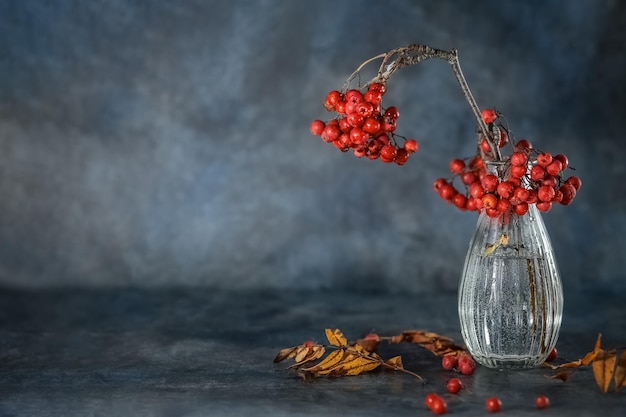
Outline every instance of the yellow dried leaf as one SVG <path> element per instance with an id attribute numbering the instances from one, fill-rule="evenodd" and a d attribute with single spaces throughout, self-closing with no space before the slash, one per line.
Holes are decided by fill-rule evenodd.
<path id="1" fill-rule="evenodd" d="M 401 356 L 396 356 L 392 358 L 391 358 L 385 362 L 386 364 L 396 370 L 404 369 L 402 361 Z"/>
<path id="2" fill-rule="evenodd" d="M 607 352 L 600 350 L 593 361 L 592 366 L 595 379 L 599 387 L 603 393 L 607 392 L 614 375 L 616 359 L 616 352 Z"/>
<path id="3" fill-rule="evenodd" d="M 599 332 L 593 351 L 588 353 L 581 359 L 581 363 L 584 365 L 588 365 L 592 363 L 603 351 L 601 349 L 601 338 L 602 334 L 600 333 Z"/>
<path id="4" fill-rule="evenodd" d="M 300 347 L 297 352 L 294 359 L 296 363 L 293 367 L 301 366 L 304 363 L 315 360 L 321 357 L 325 352 L 325 347 L 318 345 L 313 346 L 305 347 Z"/>
<path id="5" fill-rule="evenodd" d="M 293 357 L 295 356 L 299 347 L 289 347 L 291 348 L 287 348 L 281 349 L 277 355 L 274 360 L 274 363 L 277 363 Z"/>
<path id="6" fill-rule="evenodd" d="M 342 360 L 346 352 L 342 350 L 337 350 L 332 352 L 324 359 L 317 364 L 308 368 L 304 368 L 303 371 L 317 373 L 324 370 L 331 369 L 338 363 Z"/>
<path id="7" fill-rule="evenodd" d="M 504 234 L 502 234 L 498 240 L 493 244 L 487 245 L 487 246 L 483 255 L 485 257 L 489 256 L 490 255 L 500 246 L 504 246 L 508 244 L 509 239 L 508 235 Z"/>
<path id="8" fill-rule="evenodd" d="M 616 391 L 619 391 L 622 387 L 626 386 L 626 350 L 620 356 L 615 372 L 615 376 L 614 378 Z"/>
<path id="9" fill-rule="evenodd" d="M 346 362 L 342 362 L 339 366 L 337 366 L 330 372 L 330 376 L 340 376 L 344 375 L 348 376 L 352 376 L 361 374 L 361 373 L 373 370 L 377 368 L 381 365 L 381 362 L 368 357 L 364 357 L 360 356 Z"/>
<path id="10" fill-rule="evenodd" d="M 332 330 L 327 328 L 325 331 L 329 344 L 330 344 L 334 346 L 342 347 L 347 345 L 347 340 L 339 329 Z"/>

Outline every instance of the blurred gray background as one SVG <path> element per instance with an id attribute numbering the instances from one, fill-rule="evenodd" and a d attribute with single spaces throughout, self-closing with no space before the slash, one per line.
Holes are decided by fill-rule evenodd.
<path id="1" fill-rule="evenodd" d="M 389 292 L 455 291 L 477 215 L 461 212 L 442 202 L 430 187 L 435 177 L 446 176 L 449 159 L 473 154 L 474 121 L 447 63 L 428 61 L 394 75 L 385 101 L 400 108 L 398 133 L 418 139 L 421 149 L 404 167 L 355 158 L 309 134 L 310 120 L 329 117 L 321 105 L 327 91 L 338 88 L 359 63 L 384 51 L 414 42 L 445 49 L 458 48 L 466 77 L 480 106 L 503 110 L 517 138 L 526 138 L 545 151 L 567 154 L 584 185 L 572 206 L 557 206 L 544 217 L 558 257 L 566 291 L 594 286 L 624 288 L 626 215 L 626 153 L 624 149 L 626 4 L 620 1 L 336 1 L 0 1 L 0 286 L 129 286 L 197 285 L 235 289 L 342 289 Z"/>

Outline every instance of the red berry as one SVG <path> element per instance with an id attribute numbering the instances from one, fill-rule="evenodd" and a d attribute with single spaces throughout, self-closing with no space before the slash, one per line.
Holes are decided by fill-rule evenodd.
<path id="1" fill-rule="evenodd" d="M 447 404 L 445 400 L 441 397 L 437 397 L 434 401 L 430 407 L 431 411 L 435 414 L 440 415 L 446 414 L 447 410 Z"/>
<path id="2" fill-rule="evenodd" d="M 350 112 L 347 116 L 346 118 L 350 126 L 355 127 L 362 127 L 365 121 L 365 117 L 357 112 Z"/>
<path id="3" fill-rule="evenodd" d="M 487 154 L 491 152 L 491 148 L 489 142 L 485 139 L 483 139 L 480 143 L 480 148 L 483 152 Z"/>
<path id="4" fill-rule="evenodd" d="M 530 196 L 530 192 L 528 189 L 521 187 L 517 187 L 514 192 L 514 198 L 520 201 L 521 202 L 526 202 Z"/>
<path id="5" fill-rule="evenodd" d="M 572 202 L 575 197 L 577 192 L 575 188 L 571 183 L 567 182 L 566 181 L 559 189 L 563 195 L 563 196 L 560 202 L 563 205 L 568 205 Z"/>
<path id="6" fill-rule="evenodd" d="M 356 112 L 366 118 L 371 117 L 374 111 L 374 108 L 373 104 L 364 100 L 359 103 L 358 104 L 356 108 Z"/>
<path id="7" fill-rule="evenodd" d="M 381 124 L 380 123 L 376 118 L 372 117 L 369 117 L 364 120 L 363 127 L 362 127 L 364 131 L 370 134 L 375 135 L 379 132 L 381 128 Z"/>
<path id="8" fill-rule="evenodd" d="M 497 191 L 498 195 L 504 199 L 509 199 L 513 196 L 516 187 L 509 181 L 506 181 L 499 183 L 497 187 Z"/>
<path id="9" fill-rule="evenodd" d="M 485 191 L 483 187 L 480 183 L 476 182 L 475 182 L 469 185 L 469 191 L 470 195 L 474 198 L 481 198 L 485 195 Z"/>
<path id="10" fill-rule="evenodd" d="M 551 154 L 546 152 L 544 152 L 537 155 L 537 164 L 545 168 L 546 167 L 551 163 L 553 159 Z"/>
<path id="11" fill-rule="evenodd" d="M 446 200 L 451 201 L 457 193 L 456 189 L 450 184 L 445 184 L 439 189 L 439 193 L 442 199 Z"/>
<path id="12" fill-rule="evenodd" d="M 499 199 L 496 206 L 496 210 L 500 213 L 506 213 L 510 211 L 512 207 L 512 205 L 509 200 L 502 198 L 503 199 Z"/>
<path id="13" fill-rule="evenodd" d="M 549 202 L 553 199 L 555 195 L 555 191 L 553 187 L 547 185 L 543 185 L 537 190 L 537 194 L 539 201 L 545 202 Z"/>
<path id="14" fill-rule="evenodd" d="M 496 192 L 499 182 L 498 177 L 492 174 L 487 174 L 482 180 L 482 184 L 484 188 L 485 192 L 492 192 L 490 193 Z"/>
<path id="15" fill-rule="evenodd" d="M 476 367 L 476 364 L 473 358 L 469 354 L 463 353 L 458 356 L 458 367 L 460 372 L 465 375 L 471 375 L 474 371 Z"/>
<path id="16" fill-rule="evenodd" d="M 558 357 L 558 352 L 556 348 L 553 348 L 550 352 L 546 360 L 546 361 L 551 362 L 557 359 Z"/>
<path id="17" fill-rule="evenodd" d="M 403 148 L 399 148 L 398 150 L 397 148 L 396 157 L 395 155 L 394 162 L 398 165 L 403 165 L 408 161 L 410 154 Z"/>
<path id="18" fill-rule="evenodd" d="M 501 148 L 505 146 L 508 142 L 508 135 L 504 129 L 500 129 L 500 136 L 499 147 Z"/>
<path id="19" fill-rule="evenodd" d="M 521 152 L 515 152 L 510 156 L 510 161 L 512 166 L 526 166 L 527 162 L 527 156 L 525 153 Z"/>
<path id="20" fill-rule="evenodd" d="M 378 92 L 382 94 L 385 94 L 386 90 L 386 85 L 382 83 L 378 82 L 373 82 L 375 83 L 371 83 L 368 88 L 368 91 Z"/>
<path id="21" fill-rule="evenodd" d="M 338 125 L 339 124 L 330 124 L 330 123 L 326 125 L 321 134 L 321 138 L 326 142 L 332 142 L 337 139 L 338 139 L 341 133 L 340 129 Z"/>
<path id="22" fill-rule="evenodd" d="M 350 139 L 352 143 L 356 145 L 360 145 L 364 144 L 367 140 L 369 135 L 365 132 L 359 127 L 354 127 L 350 132 Z"/>
<path id="23" fill-rule="evenodd" d="M 363 145 L 359 145 L 361 146 L 354 147 L 353 152 L 354 155 L 359 158 L 366 156 L 367 152 L 367 148 Z"/>
<path id="24" fill-rule="evenodd" d="M 531 168 L 530 172 L 530 176 L 531 180 L 535 181 L 539 181 L 543 179 L 546 173 L 544 168 L 538 165 L 536 165 Z"/>
<path id="25" fill-rule="evenodd" d="M 489 412 L 494 413 L 501 411 L 502 404 L 500 399 L 496 397 L 491 397 L 486 400 L 486 407 Z"/>
<path id="26" fill-rule="evenodd" d="M 337 113 L 342 114 L 346 114 L 346 109 L 345 111 L 346 103 L 344 100 L 342 100 L 336 103 L 338 104 L 335 105 L 335 109 Z"/>
<path id="27" fill-rule="evenodd" d="M 483 206 L 484 208 L 489 209 L 496 209 L 498 202 L 498 198 L 493 194 L 487 194 L 482 198 Z"/>
<path id="28" fill-rule="evenodd" d="M 458 193 L 453 197 L 452 201 L 454 205 L 458 208 L 464 211 L 467 207 L 467 200 L 466 196 L 460 193 Z"/>
<path id="29" fill-rule="evenodd" d="M 412 153 L 413 153 L 417 152 L 418 148 L 418 144 L 416 140 L 412 139 L 407 139 L 404 144 L 404 148 L 407 152 Z"/>
<path id="30" fill-rule="evenodd" d="M 524 202 L 522 202 L 514 206 L 514 211 L 518 216 L 522 216 L 526 214 L 527 213 L 529 208 L 528 203 Z"/>
<path id="31" fill-rule="evenodd" d="M 351 89 L 347 91 L 345 95 L 345 99 L 346 103 L 358 104 L 364 101 L 364 97 L 362 93 L 359 90 L 355 89 Z"/>
<path id="32" fill-rule="evenodd" d="M 577 191 L 579 190 L 582 184 L 582 182 L 579 177 L 575 176 L 570 176 L 572 177 L 567 178 L 566 183 L 571 184 L 575 189 Z"/>
<path id="33" fill-rule="evenodd" d="M 552 203 L 551 202 L 547 202 L 539 201 L 541 202 L 537 202 L 536 205 L 537 209 L 542 212 L 546 212 L 550 211 L 552 207 Z"/>
<path id="34" fill-rule="evenodd" d="M 471 171 L 467 171 L 462 174 L 461 177 L 462 182 L 467 185 L 470 185 L 478 181 L 478 177 L 475 172 Z"/>
<path id="35" fill-rule="evenodd" d="M 397 150 L 395 146 L 390 144 L 389 144 L 382 146 L 380 153 L 381 160 L 388 163 L 393 161 L 395 158 L 397 154 Z"/>
<path id="36" fill-rule="evenodd" d="M 376 107 L 380 106 L 379 105 L 382 100 L 383 95 L 379 92 L 371 90 L 368 90 L 364 95 L 364 100 L 368 102 L 373 104 Z"/>
<path id="37" fill-rule="evenodd" d="M 563 168 L 563 164 L 558 160 L 554 160 L 547 166 L 546 167 L 546 171 L 549 175 L 556 176 L 561 172 Z"/>
<path id="38" fill-rule="evenodd" d="M 452 370 L 457 367 L 458 361 L 455 355 L 447 355 L 442 358 L 442 367 L 447 370 Z"/>
<path id="39" fill-rule="evenodd" d="M 550 406 L 550 401 L 548 397 L 544 395 L 540 395 L 536 397 L 535 402 L 537 409 L 544 409 Z"/>
<path id="40" fill-rule="evenodd" d="M 439 192 L 439 191 L 444 185 L 448 184 L 447 180 L 443 178 L 439 178 L 435 180 L 433 184 L 433 189 L 434 187 L 435 191 Z"/>
<path id="41" fill-rule="evenodd" d="M 568 168 L 569 164 L 568 159 L 565 155 L 562 154 L 558 154 L 553 157 L 553 160 L 557 160 L 561 162 L 562 164 L 562 170 L 564 170 Z"/>
<path id="42" fill-rule="evenodd" d="M 346 117 L 342 117 L 339 121 L 339 125 L 340 129 L 343 133 L 349 133 L 353 126 L 351 125 L 349 120 L 347 116 Z"/>
<path id="43" fill-rule="evenodd" d="M 517 142 L 515 146 L 515 150 L 519 152 L 529 152 L 527 151 L 533 148 L 533 147 L 531 142 L 525 139 L 522 139 Z"/>
<path id="44" fill-rule="evenodd" d="M 393 121 L 396 121 L 399 117 L 400 114 L 398 110 L 395 106 L 390 106 L 392 107 L 387 108 L 384 113 L 384 117 Z"/>
<path id="45" fill-rule="evenodd" d="M 481 111 L 481 116 L 484 122 L 487 124 L 493 123 L 497 118 L 497 115 L 494 109 L 485 109 Z"/>
<path id="46" fill-rule="evenodd" d="M 323 131 L 325 127 L 325 123 L 323 121 L 319 120 L 314 120 L 310 125 L 310 131 L 313 135 L 320 136 Z"/>
<path id="47" fill-rule="evenodd" d="M 544 186 L 548 186 L 554 188 L 557 186 L 557 178 L 551 175 L 546 175 L 542 181 L 541 180 L 541 185 Z"/>
<path id="48" fill-rule="evenodd" d="M 302 344 L 303 347 L 311 347 L 316 345 L 315 342 L 314 342 L 310 340 L 306 340 L 308 341 L 304 341 Z"/>
<path id="49" fill-rule="evenodd" d="M 455 159 L 450 162 L 450 171 L 455 174 L 460 174 L 464 171 L 465 167 L 465 163 L 463 160 L 459 159 Z"/>
<path id="50" fill-rule="evenodd" d="M 335 110 L 336 104 L 342 100 L 341 93 L 338 91 L 334 90 L 329 92 L 325 99 L 324 104 L 324 108 L 325 106 L 326 110 L 331 111 Z"/>
<path id="51" fill-rule="evenodd" d="M 380 341 L 380 337 L 378 334 L 374 333 L 368 333 L 364 338 L 364 340 L 369 340 Z"/>
<path id="52" fill-rule="evenodd" d="M 512 178 L 521 178 L 525 176 L 527 171 L 527 167 L 525 165 L 521 166 L 511 166 L 510 172 Z"/>
<path id="53" fill-rule="evenodd" d="M 425 403 L 427 407 L 431 408 L 435 401 L 439 398 L 441 397 L 435 393 L 430 393 L 425 396 Z"/>
<path id="54" fill-rule="evenodd" d="M 463 387 L 463 385 L 460 379 L 456 378 L 452 378 L 448 381 L 447 386 L 447 391 L 453 394 L 457 394 Z"/>

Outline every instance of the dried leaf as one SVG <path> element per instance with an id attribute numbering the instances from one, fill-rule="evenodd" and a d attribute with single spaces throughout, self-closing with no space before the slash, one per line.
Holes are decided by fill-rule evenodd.
<path id="1" fill-rule="evenodd" d="M 294 359 L 296 363 L 291 367 L 296 367 L 300 366 L 304 363 L 310 362 L 320 358 L 325 352 L 325 348 L 320 345 L 315 345 L 313 346 L 301 346 L 298 350 L 296 354 Z"/>
<path id="2" fill-rule="evenodd" d="M 603 393 L 607 392 L 614 375 L 616 359 L 616 352 L 607 352 L 600 350 L 593 361 L 592 366 L 595 379 L 599 387 Z"/>
<path id="3" fill-rule="evenodd" d="M 395 370 L 397 370 L 404 369 L 402 361 L 401 356 L 396 356 L 392 358 L 391 358 L 384 363 L 390 367 L 391 367 Z"/>
<path id="4" fill-rule="evenodd" d="M 626 350 L 620 356 L 615 372 L 614 381 L 615 379 L 615 388 L 618 392 L 622 387 L 626 386 Z"/>
<path id="5" fill-rule="evenodd" d="M 593 351 L 587 353 L 583 358 L 573 361 L 565 363 L 558 365 L 553 365 L 546 362 L 544 365 L 549 367 L 553 369 L 574 368 L 580 367 L 581 365 L 588 366 L 604 351 L 600 348 L 601 344 L 601 334 L 598 335 Z"/>
<path id="6" fill-rule="evenodd" d="M 508 244 L 509 238 L 507 234 L 502 234 L 498 240 L 493 244 L 487 245 L 487 246 L 483 255 L 483 257 L 486 257 L 490 255 L 500 246 L 504 246 Z"/>
<path id="7" fill-rule="evenodd" d="M 370 371 L 375 369 L 380 366 L 382 362 L 378 360 L 368 357 L 359 356 L 347 362 L 343 363 L 336 367 L 330 372 L 330 376 L 340 376 L 344 375 L 349 376 L 358 375 L 364 372 Z"/>
<path id="8" fill-rule="evenodd" d="M 380 342 L 379 340 L 373 339 L 359 339 L 358 341 L 357 339 L 357 344 L 363 347 L 363 349 L 369 352 L 375 352 L 377 349 Z"/>
<path id="9" fill-rule="evenodd" d="M 274 360 L 274 364 L 291 358 L 295 356 L 298 350 L 299 346 L 295 346 L 297 347 L 293 347 L 281 349 L 277 355 Z"/>
<path id="10" fill-rule="evenodd" d="M 401 335 L 394 336 L 390 338 L 390 343 L 396 343 L 405 342 L 418 344 L 430 351 L 439 356 L 442 356 L 466 350 L 464 348 L 455 344 L 452 339 L 432 332 L 428 332 L 417 330 L 404 331 Z"/>
<path id="11" fill-rule="evenodd" d="M 327 369 L 331 369 L 338 363 L 342 360 L 345 354 L 345 350 L 337 350 L 332 352 L 324 359 L 317 364 L 308 368 L 304 368 L 303 371 L 315 373 L 316 374 Z"/>
<path id="12" fill-rule="evenodd" d="M 327 328 L 325 331 L 329 344 L 340 347 L 348 345 L 347 344 L 347 340 L 339 329 L 332 330 Z"/>

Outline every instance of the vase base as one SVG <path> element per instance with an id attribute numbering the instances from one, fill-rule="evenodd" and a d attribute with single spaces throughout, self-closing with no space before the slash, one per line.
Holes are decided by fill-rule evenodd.
<path id="1" fill-rule="evenodd" d="M 477 362 L 486 367 L 498 369 L 509 369 L 518 370 L 538 368 L 545 362 L 545 356 L 513 356 L 509 355 L 505 356 L 496 356 L 494 355 L 486 357 L 484 356 L 472 355 Z"/>

